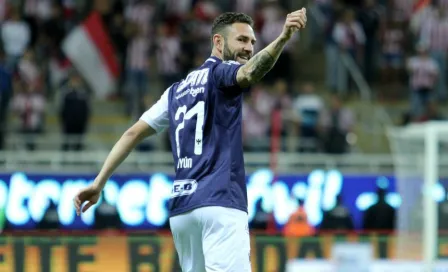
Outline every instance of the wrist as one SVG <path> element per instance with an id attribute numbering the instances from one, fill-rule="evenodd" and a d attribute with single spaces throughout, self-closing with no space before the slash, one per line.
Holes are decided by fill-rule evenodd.
<path id="1" fill-rule="evenodd" d="M 286 43 L 291 37 L 292 36 L 286 33 L 282 33 L 278 38 L 278 40 L 277 38 L 278 42 L 285 44 L 286 44 Z"/>
<path id="2" fill-rule="evenodd" d="M 103 189 L 105 182 L 101 182 L 101 180 L 97 179 L 95 179 L 95 180 L 91 186 L 94 191 L 98 193 L 100 193 Z"/>

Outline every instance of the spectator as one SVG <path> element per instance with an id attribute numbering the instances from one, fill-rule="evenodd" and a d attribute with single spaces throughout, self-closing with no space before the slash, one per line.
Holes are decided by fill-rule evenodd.
<path id="1" fill-rule="evenodd" d="M 40 230 L 59 230 L 60 228 L 60 223 L 57 206 L 53 201 L 49 201 L 49 203 L 48 207 L 43 216 L 40 222 L 38 222 L 37 227 Z"/>
<path id="2" fill-rule="evenodd" d="M 387 23 L 382 35 L 382 79 L 383 83 L 396 83 L 399 79 L 400 72 L 404 65 L 405 33 L 403 32 L 401 23 L 390 20 Z"/>
<path id="3" fill-rule="evenodd" d="M 38 64 L 37 64 L 34 51 L 31 49 L 27 49 L 18 64 L 18 73 L 21 79 L 25 84 L 26 88 L 31 89 L 31 92 L 43 92 L 43 80 L 42 73 Z"/>
<path id="4" fill-rule="evenodd" d="M 9 102 L 12 95 L 12 73 L 8 68 L 6 64 L 5 56 L 4 52 L 0 50 L 0 150 L 4 149 L 4 141 L 7 125 L 7 117 Z"/>
<path id="5" fill-rule="evenodd" d="M 52 1 L 53 0 L 24 0 L 24 11 L 25 15 L 36 19 L 39 21 L 47 20 L 51 17 Z"/>
<path id="6" fill-rule="evenodd" d="M 47 43 L 52 52 L 53 52 L 59 49 L 62 41 L 65 35 L 65 20 L 64 20 L 62 7 L 58 3 L 53 3 L 51 7 L 51 16 L 44 21 L 42 28 L 42 34 L 46 43 Z"/>
<path id="7" fill-rule="evenodd" d="M 318 130 L 319 120 L 324 109 L 324 104 L 320 96 L 315 93 L 314 85 L 310 83 L 307 83 L 303 86 L 302 91 L 293 103 L 293 108 L 294 114 L 297 118 L 296 127 L 298 127 L 298 132 L 300 139 L 300 143 L 299 152 L 317 152 L 320 146 L 319 141 L 319 135 Z"/>
<path id="8" fill-rule="evenodd" d="M 19 132 L 25 136 L 26 149 L 31 150 L 35 150 L 35 139 L 37 135 L 43 132 L 45 106 L 46 102 L 43 95 L 35 89 L 26 87 L 24 82 L 17 78 L 14 83 L 14 90 L 15 94 L 12 103 L 12 110 L 19 119 Z"/>
<path id="9" fill-rule="evenodd" d="M 255 214 L 253 219 L 249 224 L 250 229 L 262 230 L 266 230 L 267 228 L 268 223 L 269 219 L 269 213 L 265 212 L 262 207 L 262 200 L 260 199 L 256 202 L 255 207 Z"/>
<path id="10" fill-rule="evenodd" d="M 9 5 L 8 1 L 2 0 L 4 1 L 0 1 L 0 23 L 3 23 L 4 20 L 7 13 L 7 12 Z"/>
<path id="11" fill-rule="evenodd" d="M 320 228 L 321 231 L 346 231 L 353 230 L 354 228 L 353 220 L 349 210 L 343 203 L 343 200 L 340 194 L 337 198 L 336 206 L 332 209 L 324 213 L 322 222 Z"/>
<path id="12" fill-rule="evenodd" d="M 183 22 L 179 27 L 179 31 L 181 43 L 181 53 L 179 57 L 179 61 L 181 68 L 181 74 L 188 74 L 193 67 L 197 67 L 195 59 L 201 55 L 197 54 L 197 42 L 199 38 L 196 30 L 198 23 L 194 16 L 193 12 L 189 12 L 186 16 L 185 20 Z M 198 63 L 202 64 L 204 60 L 200 59 Z"/>
<path id="13" fill-rule="evenodd" d="M 157 43 L 157 55 L 158 69 L 163 81 L 163 88 L 167 88 L 180 79 L 180 69 L 179 69 L 181 57 L 181 43 L 179 37 L 174 29 L 169 27 L 168 25 L 161 25 L 159 29 L 159 33 Z"/>
<path id="14" fill-rule="evenodd" d="M 392 0 L 389 9 L 392 14 L 391 15 L 392 19 L 396 22 L 400 22 L 404 23 L 405 22 L 409 22 L 412 16 L 412 12 L 414 4 L 413 1 L 405 0 Z"/>
<path id="15" fill-rule="evenodd" d="M 434 92 L 435 91 L 439 99 L 447 99 L 448 97 L 446 84 L 447 82 L 447 77 L 446 73 L 448 72 L 447 67 L 448 38 L 448 18 L 446 14 L 447 12 L 441 8 L 438 8 L 436 11 L 435 16 L 427 20 L 424 24 L 422 28 L 421 37 L 421 42 L 428 46 L 429 51 L 431 56 L 436 62 L 439 69 L 438 77 L 436 83 Z"/>
<path id="16" fill-rule="evenodd" d="M 272 96 L 272 105 L 271 111 L 267 116 L 267 120 L 272 124 L 276 122 L 275 118 L 279 118 L 281 119 L 278 123 L 282 126 L 278 130 L 281 137 L 286 137 L 290 131 L 287 127 L 289 125 L 289 121 L 287 117 L 290 115 L 292 108 L 291 97 L 289 93 L 287 81 L 282 78 L 278 78 L 274 83 L 271 88 Z M 284 141 L 280 141 L 280 146 L 281 150 L 286 150 L 292 148 Z M 269 129 L 269 134 L 273 135 L 273 129 L 278 129 L 273 125 Z M 274 114 L 277 109 L 279 116 Z"/>
<path id="17" fill-rule="evenodd" d="M 349 55 L 360 65 L 362 64 L 362 58 L 365 44 L 366 40 L 365 34 L 361 26 L 355 19 L 355 15 L 353 10 L 346 10 L 342 18 L 335 26 L 332 34 L 335 41 L 339 49 L 339 55 L 346 53 Z M 338 73 L 340 83 L 338 90 L 341 91 L 347 91 L 349 81 L 348 72 L 345 67 L 340 60 L 339 62 Z"/>
<path id="18" fill-rule="evenodd" d="M 64 143 L 62 148 L 65 152 L 71 150 L 78 151 L 83 150 L 83 138 L 87 130 L 91 109 L 90 111 L 89 94 L 78 72 L 72 71 L 67 84 L 60 89 L 62 100 L 60 111 L 60 119 L 64 136 Z"/>
<path id="19" fill-rule="evenodd" d="M 94 229 L 98 230 L 113 229 L 121 229 L 122 223 L 116 207 L 107 202 L 107 201 L 103 193 L 100 199 L 100 203 L 95 210 L 95 216 Z"/>
<path id="20" fill-rule="evenodd" d="M 217 1 L 207 0 L 197 0 L 194 5 L 194 10 L 195 16 L 201 20 L 207 21 L 211 21 L 216 17 L 219 15 L 220 11 L 218 7 L 214 2 L 216 2 Z"/>
<path id="21" fill-rule="evenodd" d="M 267 139 L 269 127 L 268 122 L 265 116 L 261 113 L 256 105 L 255 99 L 256 93 L 253 93 L 244 97 L 245 100 L 243 104 L 243 137 L 244 149 L 247 151 L 268 151 L 269 145 Z"/>
<path id="22" fill-rule="evenodd" d="M 361 10 L 359 17 L 359 21 L 361 24 L 366 38 L 365 43 L 365 47 L 363 59 L 364 69 L 364 75 L 367 81 L 370 82 L 375 78 L 375 73 L 377 50 L 378 45 L 379 41 L 379 30 L 381 18 L 383 11 L 381 10 L 379 5 L 377 5 L 376 0 L 364 0 L 364 6 Z"/>
<path id="23" fill-rule="evenodd" d="M 303 237 L 310 236 L 314 235 L 315 231 L 313 227 L 309 224 L 306 212 L 304 207 L 304 203 L 302 200 L 298 200 L 298 206 L 297 210 L 292 213 L 289 218 L 287 223 L 285 224 L 283 232 L 285 236 L 292 237 Z"/>
<path id="24" fill-rule="evenodd" d="M 127 55 L 128 39 L 126 31 L 127 23 L 123 14 L 121 13 L 115 13 L 113 15 L 109 29 L 110 37 L 114 45 L 116 52 L 117 57 L 120 67 L 120 71 L 126 71 L 127 59 Z M 118 89 L 120 95 L 126 95 L 122 92 L 125 87 L 125 77 L 121 76 L 119 80 Z"/>
<path id="25" fill-rule="evenodd" d="M 147 0 L 137 0 L 139 1 L 134 1 L 129 4 L 125 9 L 125 17 L 128 21 L 138 25 L 138 27 L 141 31 L 141 35 L 149 38 L 149 35 L 154 32 L 152 21 L 153 21 L 155 14 L 155 7 Z"/>
<path id="26" fill-rule="evenodd" d="M 265 9 L 264 20 L 260 35 L 262 43 L 266 45 L 272 42 L 278 35 L 282 31 L 286 14 L 279 4 L 274 2 L 266 5 Z M 292 80 L 291 67 L 291 60 L 293 59 L 293 55 L 292 50 L 296 44 L 298 35 L 295 35 L 286 45 L 276 64 L 270 72 L 265 76 L 265 81 L 272 82 L 279 78 L 283 78 L 289 82 Z"/>
<path id="27" fill-rule="evenodd" d="M 6 54 L 6 62 L 9 69 L 14 69 L 21 56 L 22 56 L 31 40 L 31 34 L 30 29 L 28 25 L 25 21 L 21 19 L 20 13 L 18 9 L 13 7 L 10 12 L 10 18 L 3 23 L 1 27 L 1 36 L 3 44 L 4 49 Z"/>
<path id="28" fill-rule="evenodd" d="M 132 38 L 130 40 L 128 44 L 127 53 L 126 77 L 127 101 L 126 113 L 134 118 L 137 118 L 139 112 L 143 111 L 143 98 L 148 89 L 149 77 L 148 79 L 149 57 L 150 44 L 148 38 L 144 34 L 143 29 L 138 24 L 130 23 L 128 28 L 128 32 Z"/>
<path id="29" fill-rule="evenodd" d="M 433 93 L 439 74 L 439 68 L 436 62 L 429 56 L 428 47 L 423 44 L 418 44 L 417 49 L 418 55 L 412 57 L 408 60 L 407 69 L 409 74 L 411 94 L 411 103 L 414 117 L 420 115 L 422 113 L 428 102 L 433 97 Z"/>
<path id="30" fill-rule="evenodd" d="M 269 84 L 265 84 L 261 83 L 263 84 L 259 84 L 257 88 L 254 88 L 254 91 L 252 92 L 255 103 L 255 107 L 256 107 L 258 111 L 268 123 L 271 119 L 271 115 L 276 105 L 276 98 L 277 96 L 276 91 L 273 86 L 274 85 Z"/>
<path id="31" fill-rule="evenodd" d="M 335 25 L 338 21 L 338 17 L 344 8 L 339 1 L 332 2 L 327 10 L 325 23 L 324 27 L 325 37 L 325 59 L 326 69 L 325 73 L 326 83 L 327 87 L 333 91 L 341 90 L 346 86 L 338 80 L 338 73 L 344 71 L 340 71 L 339 50 L 338 45 L 335 40 L 333 34 Z"/>
<path id="32" fill-rule="evenodd" d="M 377 191 L 377 203 L 368 208 L 364 213 L 363 222 L 363 229 L 367 231 L 393 231 L 395 226 L 396 214 L 395 209 L 391 205 L 386 202 L 386 190 L 379 188 Z"/>
<path id="33" fill-rule="evenodd" d="M 321 123 L 324 140 L 324 149 L 326 153 L 335 154 L 342 154 L 348 152 L 348 146 L 347 137 L 348 133 L 352 132 L 354 128 L 355 122 L 355 118 L 353 112 L 349 109 L 343 106 L 342 102 L 338 96 L 333 95 L 331 99 L 330 109 L 322 114 Z"/>
<path id="34" fill-rule="evenodd" d="M 403 6 L 404 5 L 410 6 L 409 17 L 406 19 L 409 20 L 409 27 L 411 31 L 412 34 L 417 38 L 421 35 L 422 29 L 426 22 L 430 20 L 434 17 L 436 17 L 437 10 L 436 5 L 430 1 L 429 0 L 427 5 L 421 5 L 419 9 L 412 12 L 413 6 L 412 2 L 410 2 L 406 0 L 401 0 Z"/>
<path id="35" fill-rule="evenodd" d="M 272 87 L 273 93 L 273 97 L 274 97 L 276 101 L 274 104 L 278 104 L 279 108 L 283 110 L 284 111 L 288 111 L 292 108 L 291 98 L 288 92 L 288 85 L 285 79 L 279 78 L 274 83 Z"/>
<path id="36" fill-rule="evenodd" d="M 256 4 L 257 0 L 235 0 L 235 6 L 234 10 L 238 12 L 242 12 L 247 14 L 251 16 L 253 16 L 255 12 Z M 223 2 L 227 2 L 225 1 L 220 1 Z"/>

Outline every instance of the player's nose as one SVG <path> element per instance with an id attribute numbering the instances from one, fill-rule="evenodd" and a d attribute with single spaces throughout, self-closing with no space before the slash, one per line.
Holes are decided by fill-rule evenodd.
<path id="1" fill-rule="evenodd" d="M 246 53 L 251 55 L 251 57 L 254 49 L 253 45 L 249 43 L 250 44 L 246 44 L 243 49 L 245 52 Z"/>

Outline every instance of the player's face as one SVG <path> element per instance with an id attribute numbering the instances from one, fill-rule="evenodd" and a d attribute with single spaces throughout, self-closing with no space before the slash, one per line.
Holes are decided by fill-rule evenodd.
<path id="1" fill-rule="evenodd" d="M 229 29 L 224 42 L 223 51 L 223 59 L 236 61 L 244 65 L 253 55 L 254 45 L 256 41 L 253 29 L 250 25 L 242 23 L 234 23 Z"/>

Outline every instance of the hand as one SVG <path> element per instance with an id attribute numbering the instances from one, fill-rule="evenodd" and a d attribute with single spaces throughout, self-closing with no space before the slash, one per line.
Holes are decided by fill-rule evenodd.
<path id="1" fill-rule="evenodd" d="M 74 198 L 74 203 L 77 215 L 79 216 L 81 213 L 81 207 L 82 209 L 82 213 L 86 212 L 90 207 L 97 203 L 100 197 L 101 192 L 102 191 L 98 189 L 93 185 L 91 185 L 81 190 Z M 86 202 L 87 202 L 85 206 L 83 208 L 82 205 Z"/>
<path id="2" fill-rule="evenodd" d="M 285 22 L 281 36 L 287 39 L 290 39 L 294 33 L 298 31 L 302 28 L 305 28 L 307 20 L 306 14 L 306 10 L 307 9 L 303 8 L 300 10 L 298 10 L 294 12 L 287 15 L 286 22 Z"/>

